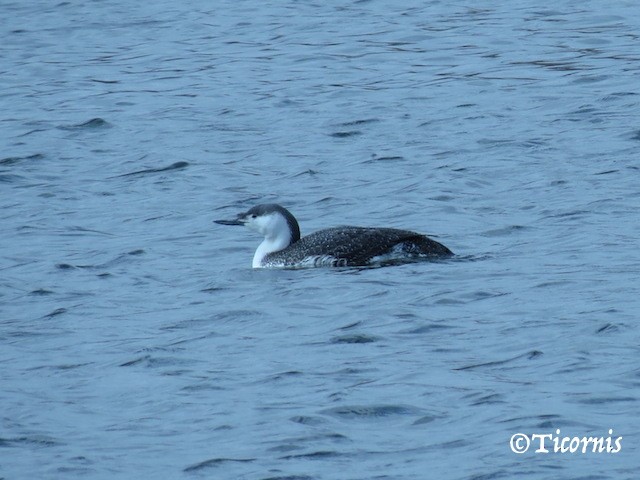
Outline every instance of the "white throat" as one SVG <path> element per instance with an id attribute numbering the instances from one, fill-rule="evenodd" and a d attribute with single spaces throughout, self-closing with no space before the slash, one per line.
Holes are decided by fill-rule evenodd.
<path id="1" fill-rule="evenodd" d="M 266 256 L 272 253 L 280 251 L 288 247 L 291 242 L 291 233 L 285 218 L 279 214 L 273 214 L 268 216 L 259 218 L 252 224 L 248 224 L 249 228 L 256 230 L 264 235 L 264 239 L 255 252 L 252 264 L 252 268 L 260 268 Z"/>
<path id="2" fill-rule="evenodd" d="M 288 240 L 281 237 L 279 238 L 269 238 L 265 237 L 263 241 L 258 247 L 255 252 L 253 259 L 252 268 L 259 268 L 263 266 L 262 263 L 264 259 L 268 254 L 276 252 L 282 250 L 288 246 L 290 242 Z"/>

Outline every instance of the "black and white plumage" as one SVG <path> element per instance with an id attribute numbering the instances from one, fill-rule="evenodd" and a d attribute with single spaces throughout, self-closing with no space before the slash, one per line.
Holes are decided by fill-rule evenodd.
<path id="1" fill-rule="evenodd" d="M 337 266 L 365 266 L 388 261 L 408 260 L 418 258 L 441 258 L 454 255 L 447 247 L 421 234 L 411 231 L 388 228 L 373 228 L 344 226 L 325 229 L 301 238 L 298 222 L 292 214 L 282 206 L 274 204 L 262 204 L 254 207 L 244 213 L 239 214 L 235 220 L 217 220 L 216 223 L 227 225 L 243 225 L 264 235 L 264 239 L 257 249 L 253 259 L 253 268 L 274 267 Z"/>

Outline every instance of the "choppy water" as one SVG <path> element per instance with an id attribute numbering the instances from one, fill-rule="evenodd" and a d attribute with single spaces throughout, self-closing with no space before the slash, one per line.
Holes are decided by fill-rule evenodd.
<path id="1" fill-rule="evenodd" d="M 0 478 L 475 479 L 520 478 L 632 479 L 639 471 L 640 303 L 639 278 L 640 12 L 634 1 L 484 2 L 205 2 L 47 2 L 0 2 L 1 153 L 0 158 Z M 247 231 L 213 225 L 212 221 L 265 201 L 283 203 L 299 217 L 303 233 L 339 224 L 408 228 L 431 234 L 460 255 L 452 261 L 363 270 L 252 271 L 251 258 L 260 239 Z M 624 436 L 620 453 L 513 454 L 508 441 L 515 432 L 549 434 L 558 429 L 567 436 Z"/>

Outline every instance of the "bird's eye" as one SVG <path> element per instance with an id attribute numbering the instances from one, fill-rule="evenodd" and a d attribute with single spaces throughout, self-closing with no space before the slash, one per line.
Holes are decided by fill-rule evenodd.
<path id="1" fill-rule="evenodd" d="M 257 215 L 256 214 L 252 214 L 251 217 L 253 219 L 257 218 Z"/>

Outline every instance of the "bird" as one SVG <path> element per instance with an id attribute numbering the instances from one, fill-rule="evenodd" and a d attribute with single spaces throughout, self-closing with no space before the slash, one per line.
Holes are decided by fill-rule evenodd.
<path id="1" fill-rule="evenodd" d="M 263 235 L 264 239 L 255 252 L 252 263 L 252 268 L 267 268 L 338 267 L 356 267 L 381 265 L 389 263 L 401 263 L 422 258 L 431 259 L 440 259 L 454 256 L 453 252 L 442 244 L 422 234 L 411 231 L 392 228 L 379 228 L 348 226 L 342 226 L 324 229 L 301 238 L 299 224 L 290 211 L 278 204 L 259 204 L 231 220 L 215 220 L 216 224 L 245 226 Z"/>

